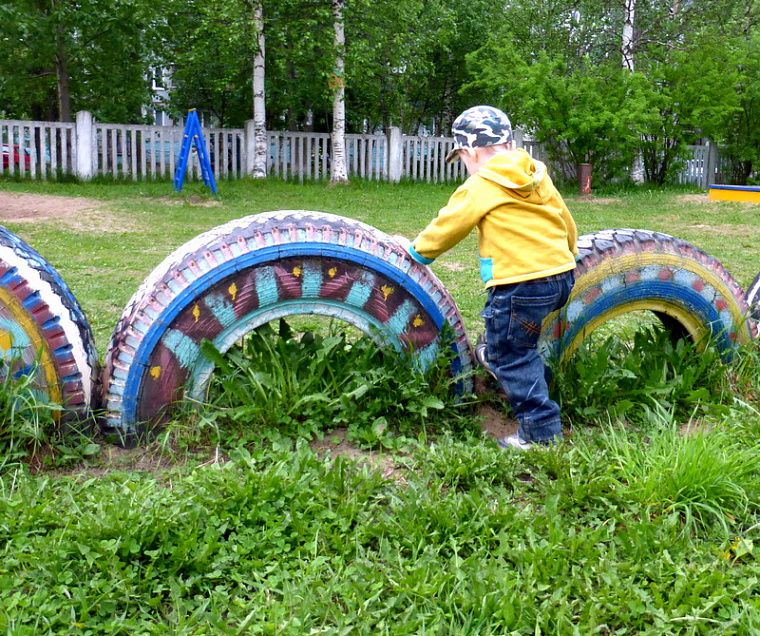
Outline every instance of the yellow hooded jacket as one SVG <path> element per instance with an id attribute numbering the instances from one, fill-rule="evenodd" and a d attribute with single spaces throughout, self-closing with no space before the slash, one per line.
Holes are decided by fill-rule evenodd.
<path id="1" fill-rule="evenodd" d="M 573 218 L 547 173 L 545 165 L 521 149 L 495 155 L 455 191 L 447 204 L 412 243 L 408 251 L 415 260 L 426 265 L 467 236 L 474 227 L 478 229 L 481 277 L 487 288 L 555 275 L 575 268 L 577 230 Z"/>

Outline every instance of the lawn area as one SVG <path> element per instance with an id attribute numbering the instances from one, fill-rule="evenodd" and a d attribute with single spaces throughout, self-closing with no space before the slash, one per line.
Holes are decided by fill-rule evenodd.
<path id="1" fill-rule="evenodd" d="M 74 292 L 93 325 L 99 350 L 103 351 L 118 316 L 145 276 L 175 248 L 202 232 L 234 218 L 265 211 L 284 209 L 320 210 L 355 218 L 386 231 L 413 237 L 447 200 L 453 188 L 449 185 L 361 183 L 335 189 L 321 183 L 299 184 L 294 183 L 234 181 L 221 183 L 218 201 L 207 196 L 204 187 L 191 183 L 182 194 L 175 194 L 170 183 L 120 184 L 92 184 L 20 183 L 0 181 L 0 191 L 93 198 L 92 208 L 72 214 L 19 223 L 0 219 L 2 223 L 25 239 L 57 268 Z M 755 205 L 708 201 L 705 195 L 685 192 L 644 191 L 622 195 L 608 195 L 587 200 L 572 196 L 566 198 L 581 233 L 616 227 L 640 228 L 663 232 L 686 239 L 720 260 L 745 289 L 760 270 L 760 208 Z M 470 329 L 480 330 L 480 313 L 484 299 L 477 266 L 477 247 L 474 235 L 438 260 L 434 269 L 454 297 Z"/>
<path id="2" fill-rule="evenodd" d="M 459 404 L 392 369 L 381 379 L 400 421 L 371 416 L 369 399 L 334 431 L 334 421 L 309 422 L 312 428 L 254 428 L 245 420 L 228 429 L 222 411 L 188 413 L 154 441 L 133 452 L 101 444 L 99 455 L 65 462 L 66 455 L 0 463 L 0 632 L 13 634 L 760 634 L 760 380 L 760 351 L 748 346 L 732 369 L 654 336 L 648 347 L 666 357 L 646 360 L 622 351 L 587 352 L 586 364 L 615 365 L 612 374 L 566 378 L 564 391 L 595 394 L 595 403 L 571 404 L 573 429 L 568 442 L 522 454 L 505 452 L 480 430 L 483 414 L 503 410 L 503 403 L 491 394 L 477 405 Z M 218 200 L 193 183 L 177 195 L 168 183 L 89 184 L 0 181 L 0 218 L 25 205 L 15 194 L 35 195 L 28 214 L 0 220 L 48 259 L 67 281 L 91 321 L 101 357 L 122 308 L 149 272 L 175 248 L 203 231 L 240 216 L 277 209 L 322 210 L 358 219 L 391 233 L 413 237 L 447 200 L 452 185 L 354 183 L 347 187 L 277 182 L 221 182 Z M 745 289 L 760 270 L 760 206 L 708 201 L 705 195 L 684 190 L 640 191 L 583 199 L 566 196 L 581 233 L 617 227 L 657 230 L 688 240 L 718 258 Z M 434 269 L 457 301 L 471 335 L 480 332 L 484 296 L 477 269 L 476 240 L 472 236 L 436 262 Z M 627 411 L 620 405 L 641 388 L 641 408 Z M 679 358 L 674 373 L 665 372 L 671 358 Z M 353 430 L 351 418 L 368 420 Z"/>

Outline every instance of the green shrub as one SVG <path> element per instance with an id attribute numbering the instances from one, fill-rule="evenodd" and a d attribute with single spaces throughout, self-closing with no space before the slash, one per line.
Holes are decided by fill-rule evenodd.
<path id="1" fill-rule="evenodd" d="M 665 418 L 672 422 L 684 422 L 695 416 L 723 413 L 731 399 L 730 388 L 730 367 L 722 362 L 720 353 L 712 346 L 699 347 L 689 340 L 681 339 L 674 342 L 669 332 L 662 328 L 651 326 L 634 333 L 632 339 L 627 341 L 614 334 L 601 342 L 593 337 L 585 341 L 569 361 L 555 369 L 555 389 L 564 415 L 574 422 L 603 422 L 623 419 L 638 423 L 658 422 Z"/>
<path id="2" fill-rule="evenodd" d="M 438 359 L 425 374 L 416 369 L 412 355 L 379 344 L 368 337 L 352 338 L 348 332 L 333 325 L 324 333 L 310 329 L 298 334 L 285 320 L 280 320 L 278 331 L 267 324 L 247 335 L 240 344 L 223 355 L 209 342 L 203 342 L 202 350 L 217 366 L 211 382 L 207 407 L 200 416 L 207 422 L 213 421 L 216 430 L 245 436 L 273 429 L 287 435 L 311 437 L 338 427 L 345 427 L 351 440 L 367 446 L 394 446 L 398 441 L 392 433 L 415 436 L 428 427 L 462 422 L 466 404 L 458 403 L 453 386 L 456 380 L 450 376 L 451 350 L 443 345 Z"/>

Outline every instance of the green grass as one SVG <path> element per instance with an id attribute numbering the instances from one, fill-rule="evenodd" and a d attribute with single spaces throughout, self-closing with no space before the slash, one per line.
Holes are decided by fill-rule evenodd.
<path id="1" fill-rule="evenodd" d="M 334 332 L 308 339 L 287 332 L 260 334 L 227 355 L 228 374 L 217 376 L 206 409 L 184 414 L 139 455 L 104 446 L 101 455 L 64 472 L 7 461 L 0 471 L 0 633 L 17 634 L 749 634 L 760 632 L 760 455 L 760 350 L 747 346 L 734 367 L 719 366 L 716 359 L 625 323 L 626 339 L 639 339 L 633 352 L 622 342 L 580 351 L 576 365 L 557 378 L 573 429 L 568 441 L 549 449 L 511 455 L 482 435 L 470 410 L 452 405 L 438 380 L 399 373 L 396 359 Z M 231 218 L 271 209 L 317 209 L 355 217 L 389 232 L 413 236 L 447 199 L 451 186 L 359 183 L 342 189 L 313 184 L 222 182 L 219 203 L 206 208 L 209 199 L 195 183 L 182 195 L 172 194 L 170 184 L 51 184 L 4 181 L 0 189 L 96 198 L 99 211 L 80 218 L 9 224 L 59 269 L 94 324 L 100 354 L 124 305 L 148 272 L 180 243 Z M 638 227 L 663 231 L 690 240 L 721 260 L 744 286 L 757 274 L 760 233 L 759 207 L 701 202 L 684 191 L 642 192 L 608 195 L 603 203 L 567 198 L 582 232 L 609 227 Z M 469 329 L 480 331 L 483 296 L 475 264 L 476 241 L 470 238 L 434 266 L 462 310 Z M 333 435 L 339 425 L 364 452 L 317 452 L 307 438 Z M 367 401 L 341 405 L 338 394 L 355 391 Z M 0 392 L 0 409 L 14 404 L 10 391 Z M 302 408 L 289 414 L 286 407 L 300 401 Z"/>
<path id="2" fill-rule="evenodd" d="M 331 187 L 323 183 L 304 183 L 233 181 L 220 183 L 220 196 L 216 202 L 200 184 L 189 184 L 181 194 L 174 193 L 170 182 L 107 184 L 52 183 L 0 181 L 0 190 L 92 198 L 102 200 L 102 212 L 78 222 L 52 219 L 37 223 L 6 224 L 42 253 L 59 271 L 72 288 L 93 325 L 99 350 L 103 351 L 121 310 L 147 274 L 175 248 L 202 232 L 231 219 L 258 212 L 281 209 L 321 210 L 356 218 L 386 231 L 414 237 L 446 202 L 454 186 L 403 183 L 396 185 L 362 181 L 346 187 Z M 582 234 L 610 227 L 636 227 L 664 232 L 686 239 L 719 259 L 745 288 L 760 270 L 760 217 L 758 205 L 708 202 L 685 190 L 665 191 L 642 190 L 588 201 L 569 195 L 567 201 Z M 477 264 L 477 246 L 474 234 L 438 260 L 434 269 L 454 297 L 469 328 L 479 329 L 482 322 L 479 316 L 484 300 Z"/>

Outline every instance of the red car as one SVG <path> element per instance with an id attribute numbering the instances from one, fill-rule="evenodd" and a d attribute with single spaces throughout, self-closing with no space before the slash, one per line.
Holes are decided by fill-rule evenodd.
<path id="1" fill-rule="evenodd" d="M 31 154 L 30 150 L 26 148 L 22 149 L 17 144 L 12 145 L 13 151 L 13 162 L 15 170 L 19 170 L 21 166 L 21 157 L 23 154 L 24 169 L 28 171 L 31 167 Z M 2 157 L 2 162 L 3 170 L 8 170 L 11 159 L 11 152 L 8 145 L 1 145 L 0 150 Z"/>

